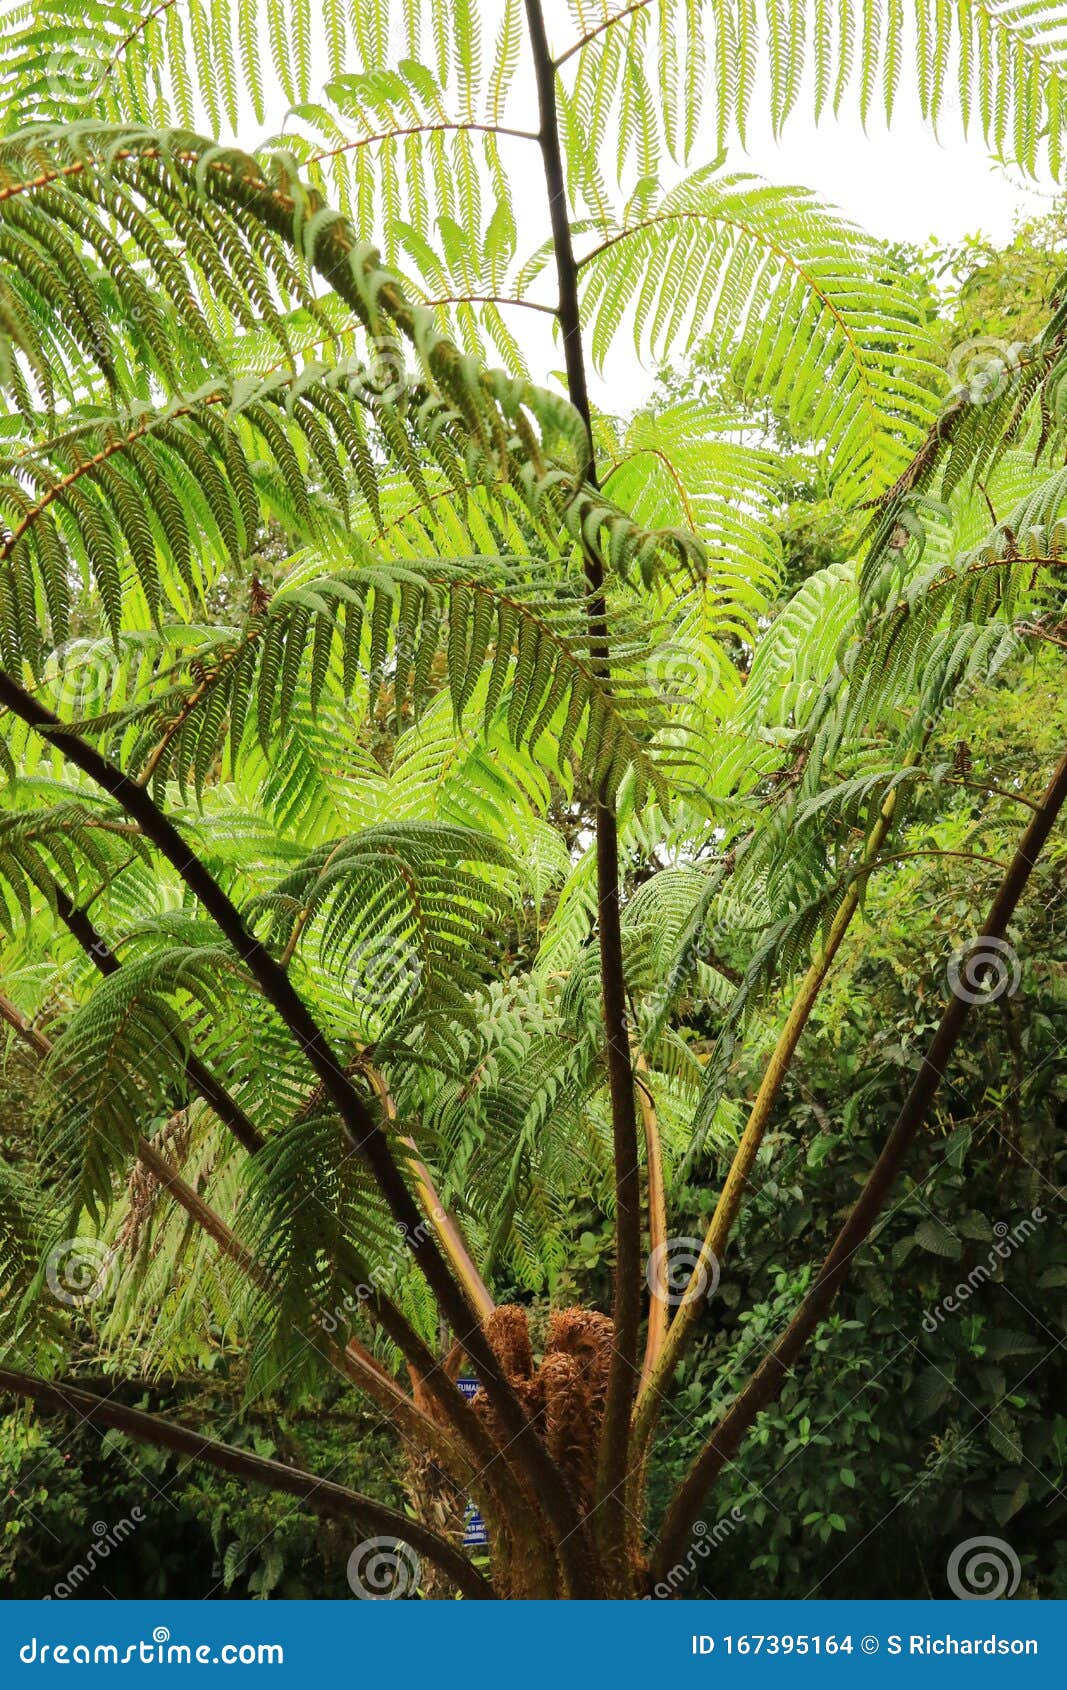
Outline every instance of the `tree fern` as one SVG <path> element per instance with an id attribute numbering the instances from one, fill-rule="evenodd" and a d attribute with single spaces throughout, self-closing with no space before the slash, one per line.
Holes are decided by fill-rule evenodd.
<path id="1" fill-rule="evenodd" d="M 893 113 L 909 77 L 930 123 L 944 126 L 951 90 L 985 143 L 1025 168 L 1058 167 L 1066 38 L 1052 5 L 727 0 L 576 1 L 545 30 L 539 2 L 285 5 L 94 0 L 77 22 L 46 0 L 19 0 L 0 48 L 0 684 L 3 688 L 0 883 L 6 1022 L 40 1072 L 40 1111 L 0 1169 L 0 1262 L 16 1293 L 2 1336 L 35 1366 L 75 1358 L 87 1332 L 103 1357 L 161 1375 L 193 1368 L 206 1321 L 262 1392 L 312 1389 L 337 1366 L 489 1511 L 494 1575 L 505 1595 L 634 1595 L 649 1547 L 636 1539 L 648 1437 L 692 1320 L 650 1334 L 640 1395 L 645 1251 L 696 1170 L 730 1169 L 709 1235 L 724 1240 L 801 1030 L 872 876 L 890 872 L 920 791 L 939 802 L 953 700 L 1062 617 L 1064 303 L 988 383 L 951 387 L 936 365 L 921 298 L 889 253 L 803 192 L 738 175 L 729 156 L 765 86 L 776 135 L 803 109 Z M 503 1357 L 494 1294 L 575 1300 L 575 1233 L 587 1215 L 613 1234 L 613 1313 L 581 1312 L 611 1342 L 587 1492 L 573 1494 Z M 814 574 L 784 602 L 778 530 L 798 462 L 863 536 L 855 556 Z M 53 1244 L 84 1238 L 124 1270 L 100 1308 L 39 1311 Z M 607 365 L 625 329 L 642 357 L 672 365 L 654 401 L 619 419 L 589 405 L 585 356 Z M 1057 774 L 989 919 L 999 934 L 1065 792 Z M 533 382 L 532 321 L 559 332 L 568 393 Z M 455 1339 L 485 1384 L 485 1403 L 469 1409 L 450 1383 Z M 751 1107 L 735 1077 L 765 1041 L 774 1051 Z M 672 398 L 691 354 L 708 373 L 701 401 Z M 668 1516 L 675 1538 L 712 1448 Z M 250 127 L 275 138 L 240 151 Z"/>

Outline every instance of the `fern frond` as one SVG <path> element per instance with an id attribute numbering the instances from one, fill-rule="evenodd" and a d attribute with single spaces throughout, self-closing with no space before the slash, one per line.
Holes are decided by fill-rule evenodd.
<path id="1" fill-rule="evenodd" d="M 932 420 L 931 382 L 938 380 L 926 343 L 917 299 L 912 303 L 904 276 L 886 280 L 886 256 L 856 230 L 822 210 L 807 192 L 760 185 L 755 178 L 721 174 L 714 165 L 691 176 L 603 237 L 581 260 L 583 309 L 590 317 L 592 354 L 602 362 L 624 322 L 631 321 L 636 345 L 661 354 L 677 342 L 686 349 L 700 342 L 715 363 L 732 371 L 744 395 L 766 399 L 786 416 L 795 433 L 825 443 L 833 473 L 845 493 L 894 483 Z"/>
<path id="2" fill-rule="evenodd" d="M 153 1119 L 170 1115 L 174 1097 L 184 1093 L 188 1034 L 174 999 L 177 994 L 217 1026 L 229 1022 L 230 995 L 239 966 L 218 946 L 173 949 L 133 962 L 101 981 L 87 1003 L 76 1012 L 54 1045 L 48 1068 L 57 1102 L 47 1149 L 61 1175 L 61 1199 L 75 1220 L 83 1209 L 96 1216 L 106 1213 L 116 1172 L 132 1157 L 136 1139 Z"/>
<path id="3" fill-rule="evenodd" d="M 508 929 L 517 921 L 518 863 L 506 845 L 475 831 L 442 823 L 392 821 L 318 848 L 258 901 L 258 908 L 269 913 L 277 942 L 288 947 L 295 936 L 313 944 L 323 973 L 337 981 L 355 1008 L 358 1023 L 376 1043 L 397 1018 L 411 1024 L 433 1015 L 460 1020 L 468 1010 L 465 994 L 475 990 L 500 956 Z"/>
<path id="4" fill-rule="evenodd" d="M 299 687 L 305 686 L 314 712 L 331 681 L 344 698 L 358 690 L 370 710 L 387 686 L 398 722 L 407 703 L 418 715 L 430 696 L 432 664 L 443 643 L 453 708 L 460 722 L 486 671 L 479 703 L 487 728 L 499 707 L 513 743 L 534 749 L 550 728 L 557 765 L 576 749 L 583 775 L 592 784 L 613 791 L 632 768 L 640 797 L 649 789 L 664 792 L 664 774 L 652 744 L 662 713 L 648 678 L 648 649 L 632 632 L 624 615 L 614 618 L 611 676 L 602 676 L 594 664 L 585 590 L 578 582 L 562 583 L 519 558 L 451 560 L 431 559 L 416 567 L 373 565 L 301 582 L 297 577 L 239 632 L 200 651 L 192 661 L 193 685 L 181 684 L 144 705 L 93 719 L 81 725 L 98 731 L 137 726 L 128 765 L 157 780 L 191 781 L 198 794 L 227 742 L 235 759 L 251 719 L 264 747 L 286 733 Z"/>

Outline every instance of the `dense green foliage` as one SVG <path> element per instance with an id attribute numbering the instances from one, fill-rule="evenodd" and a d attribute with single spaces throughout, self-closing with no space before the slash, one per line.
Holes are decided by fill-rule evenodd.
<path id="1" fill-rule="evenodd" d="M 1058 1544 L 1065 1437 L 1063 1364 L 1054 1345 L 1067 1323 L 1067 1260 L 1060 1207 L 1067 1112 L 1064 857 L 1051 857 L 1016 937 L 1023 962 L 1018 992 L 984 1008 L 928 1138 L 883 1226 L 857 1263 L 836 1314 L 816 1341 L 811 1364 L 785 1391 L 718 1495 L 716 1519 L 740 1506 L 745 1524 L 731 1528 L 704 1575 L 716 1595 L 944 1596 L 947 1555 L 959 1539 L 985 1531 L 1007 1537 L 1023 1560 L 1026 1595 L 1061 1597 L 1066 1573 Z M 870 894 L 864 931 L 856 934 L 813 1021 L 771 1133 L 764 1143 L 715 1321 L 686 1365 L 671 1424 L 668 1469 L 675 1469 L 747 1369 L 751 1352 L 797 1300 L 797 1257 L 831 1236 L 842 1203 L 864 1176 L 901 1088 L 940 1012 L 944 981 L 930 965 L 944 943 L 972 927 L 994 870 L 921 855 L 888 871 Z M 1009 790 L 1027 759 L 1062 740 L 1066 719 L 1057 663 L 1042 661 L 1011 673 L 1011 684 L 979 691 L 953 714 L 952 731 L 967 737 L 972 780 Z M 905 843 L 922 851 L 976 849 L 996 858 L 1015 834 L 1015 804 L 957 789 L 949 806 L 921 805 Z M 941 768 L 953 779 L 952 744 Z M 966 1296 L 945 1309 L 962 1280 Z M 877 1533 L 877 1566 L 867 1554 Z M 1003 1262 L 991 1254 L 1007 1238 Z"/>

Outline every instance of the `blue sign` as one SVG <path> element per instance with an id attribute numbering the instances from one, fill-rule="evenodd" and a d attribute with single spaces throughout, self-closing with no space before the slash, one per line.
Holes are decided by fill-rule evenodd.
<path id="1" fill-rule="evenodd" d="M 472 1548 L 488 1546 L 488 1536 L 485 1524 L 480 1514 L 473 1504 L 469 1504 L 464 1522 L 463 1546 Z M 457 1379 L 457 1387 L 469 1402 L 480 1389 L 479 1379 L 465 1376 Z"/>
<path id="2" fill-rule="evenodd" d="M 464 1523 L 463 1546 L 468 1547 L 484 1547 L 488 1545 L 488 1534 L 482 1517 L 473 1504 L 469 1504 L 466 1513 Z"/>

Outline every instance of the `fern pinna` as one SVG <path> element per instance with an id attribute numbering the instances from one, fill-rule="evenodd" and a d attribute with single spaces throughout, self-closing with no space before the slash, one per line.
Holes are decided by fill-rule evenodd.
<path id="1" fill-rule="evenodd" d="M 799 188 L 760 182 L 730 165 L 764 83 L 776 133 L 799 108 L 892 112 L 905 77 L 935 128 L 955 91 L 963 125 L 1024 169 L 1059 171 L 1067 36 L 1055 5 L 724 0 L 574 1 L 548 27 L 539 2 L 374 4 L 95 0 L 76 21 L 46 0 L 15 0 L 0 49 L 0 700 L 2 1015 L 42 1103 L 0 1171 L 3 1390 L 206 1460 L 369 1529 L 396 1529 L 465 1597 L 659 1594 L 715 1479 L 823 1315 L 922 1121 L 967 1013 L 954 999 L 880 1160 L 792 1323 L 697 1456 L 661 1521 L 648 1520 L 645 1481 L 663 1404 L 700 1322 L 785 1074 L 870 881 L 892 860 L 960 689 L 997 672 L 1058 612 L 1067 544 L 1062 448 L 1063 302 L 990 393 L 950 387 L 914 280 L 889 252 Z M 109 1364 L 149 1377 L 193 1368 L 205 1322 L 245 1359 L 249 1392 L 313 1393 L 333 1374 L 370 1398 L 413 1454 L 478 1502 L 491 1536 L 487 1572 L 426 1520 L 88 1394 L 69 1375 L 87 1337 Z M 761 415 L 783 430 L 866 534 L 856 559 L 817 571 L 782 604 L 777 512 L 788 470 Z M 590 403 L 589 372 L 611 363 L 623 334 L 658 361 L 699 354 L 713 391 L 611 417 Z M 671 1319 L 659 1261 L 695 1168 L 722 1180 Z M 575 1310 L 575 1204 L 609 1215 L 615 1233 L 610 1301 Z M 991 905 L 985 935 L 1001 939 L 1065 795 L 1061 762 Z M 767 1034 L 763 1083 L 747 1104 L 730 1087 L 735 1056 Z M 556 331 L 565 382 L 535 380 L 537 332 Z M 64 1251 L 98 1270 L 56 1300 Z M 516 1301 L 551 1305 L 542 1354 Z M 482 1382 L 471 1403 L 454 1386 L 461 1362 Z M 544 180 L 543 214 L 525 206 L 533 170 Z"/>

